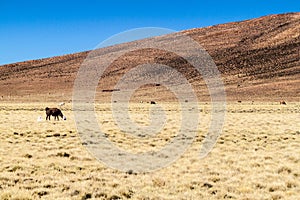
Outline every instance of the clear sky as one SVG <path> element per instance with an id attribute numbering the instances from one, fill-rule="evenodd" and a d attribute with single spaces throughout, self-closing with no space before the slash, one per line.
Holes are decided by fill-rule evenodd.
<path id="1" fill-rule="evenodd" d="M 171 29 L 178 31 L 192 28 L 201 27 L 235 21 L 239 21 L 271 14 L 275 14 L 300 11 L 300 0 L 197 0 L 193 1 L 183 0 L 179 1 L 175 0 L 170 1 L 162 0 L 102 0 L 89 0 L 81 1 L 71 0 L 67 1 L 61 0 L 0 0 L 0 65 L 10 63 L 21 61 L 48 57 L 83 51 L 92 49 L 104 40 L 113 35 L 133 28 L 150 27 L 159 27 Z"/>

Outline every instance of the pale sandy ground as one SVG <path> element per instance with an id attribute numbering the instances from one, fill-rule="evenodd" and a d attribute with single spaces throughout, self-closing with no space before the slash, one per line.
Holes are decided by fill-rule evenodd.
<path id="1" fill-rule="evenodd" d="M 66 105 L 61 109 L 67 117 L 67 121 L 45 121 L 44 107 L 58 105 L 42 103 L 0 103 L 0 199 L 86 199 L 90 197 L 97 199 L 227 199 L 300 199 L 300 103 L 289 103 L 285 106 L 274 103 L 228 103 L 224 130 L 213 150 L 205 159 L 199 159 L 199 151 L 210 120 L 210 106 L 204 103 L 200 103 L 199 112 L 201 119 L 199 130 L 192 146 L 190 146 L 182 157 L 169 166 L 149 173 L 125 173 L 108 167 L 94 158 L 86 149 L 77 133 L 70 103 Z M 160 148 L 176 135 L 179 126 L 180 112 L 176 104 L 164 104 L 167 115 L 167 120 L 161 134 L 149 139 L 137 139 L 120 132 L 114 122 L 110 114 L 109 104 L 100 104 L 95 107 L 99 115 L 99 122 L 110 140 L 120 147 L 135 152 L 143 152 Z M 131 108 L 132 118 L 142 125 L 148 125 L 147 114 L 151 105 L 145 104 L 133 104 Z M 36 122 L 39 115 L 43 116 L 43 122 Z"/>

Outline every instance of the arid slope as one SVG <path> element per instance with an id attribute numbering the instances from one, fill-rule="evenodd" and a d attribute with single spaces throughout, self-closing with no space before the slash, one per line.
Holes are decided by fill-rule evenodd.
<path id="1" fill-rule="evenodd" d="M 206 49 L 213 59 L 222 75 L 226 90 L 228 100 L 246 100 L 277 101 L 282 100 L 299 101 L 300 87 L 300 63 L 299 59 L 300 45 L 300 13 L 283 14 L 267 16 L 256 19 L 188 30 L 182 32 L 194 39 Z M 72 90 L 77 71 L 90 51 L 43 59 L 22 62 L 0 66 L 0 97 L 4 100 L 31 100 L 50 101 L 56 99 L 67 101 L 72 99 Z M 99 83 L 99 98 L 108 97 L 110 93 L 101 93 L 102 90 L 112 89 L 120 76 L 136 65 L 147 63 L 159 63 L 168 65 L 175 68 L 184 74 L 196 89 L 200 100 L 208 100 L 209 96 L 202 78 L 190 67 L 186 61 L 172 54 L 151 49 L 145 49 L 129 53 L 113 62 Z M 142 88 L 136 95 L 142 100 L 147 99 L 152 90 L 161 92 L 158 100 L 169 100 L 173 98 L 162 88 L 157 88 L 153 85 Z M 125 49 L 134 42 L 131 42 L 100 49 L 98 54 L 102 55 Z M 172 34 L 158 37 L 162 43 L 169 43 L 176 35 Z M 136 45 L 142 43 L 146 40 L 135 41 Z"/>

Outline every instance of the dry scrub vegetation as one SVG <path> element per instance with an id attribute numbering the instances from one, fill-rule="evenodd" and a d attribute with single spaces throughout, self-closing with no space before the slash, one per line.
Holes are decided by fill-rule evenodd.
<path id="1" fill-rule="evenodd" d="M 226 119 L 223 132 L 212 152 L 205 159 L 199 159 L 199 151 L 210 120 L 210 105 L 203 103 L 199 104 L 199 112 L 201 119 L 200 128 L 192 146 L 188 148 L 184 155 L 170 166 L 151 173 L 125 173 L 108 167 L 94 158 L 86 149 L 77 133 L 71 106 L 67 104 L 62 108 L 63 112 L 67 117 L 67 121 L 47 121 L 37 122 L 37 117 L 42 115 L 45 120 L 44 107 L 52 105 L 41 103 L 0 103 L 0 199 L 87 199 L 91 198 L 100 199 L 300 199 L 300 103 L 289 103 L 285 105 L 274 103 L 229 103 L 226 114 Z M 138 140 L 133 142 L 130 138 L 120 133 L 111 116 L 109 104 L 100 104 L 95 107 L 99 116 L 99 122 L 111 141 L 123 148 L 135 151 L 146 151 L 158 149 L 167 142 L 178 130 L 177 115 L 180 114 L 177 104 L 163 104 L 168 117 L 167 122 L 162 134 L 152 139 Z M 146 126 L 149 122 L 146 114 L 150 107 L 155 105 L 135 103 L 131 105 L 132 119 Z"/>

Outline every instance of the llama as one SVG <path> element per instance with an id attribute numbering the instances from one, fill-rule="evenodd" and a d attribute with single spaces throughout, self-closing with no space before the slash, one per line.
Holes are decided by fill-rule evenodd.
<path id="1" fill-rule="evenodd" d="M 49 119 L 50 121 L 50 117 L 51 115 L 54 116 L 54 120 L 57 120 L 55 119 L 59 120 L 59 115 L 62 119 L 66 120 L 66 119 L 63 115 L 60 109 L 56 108 L 50 108 L 46 107 L 45 109 L 46 113 L 47 117 L 46 115 L 46 120 Z"/>
<path id="2" fill-rule="evenodd" d="M 286 105 L 286 102 L 284 101 L 280 101 L 280 105 Z"/>

